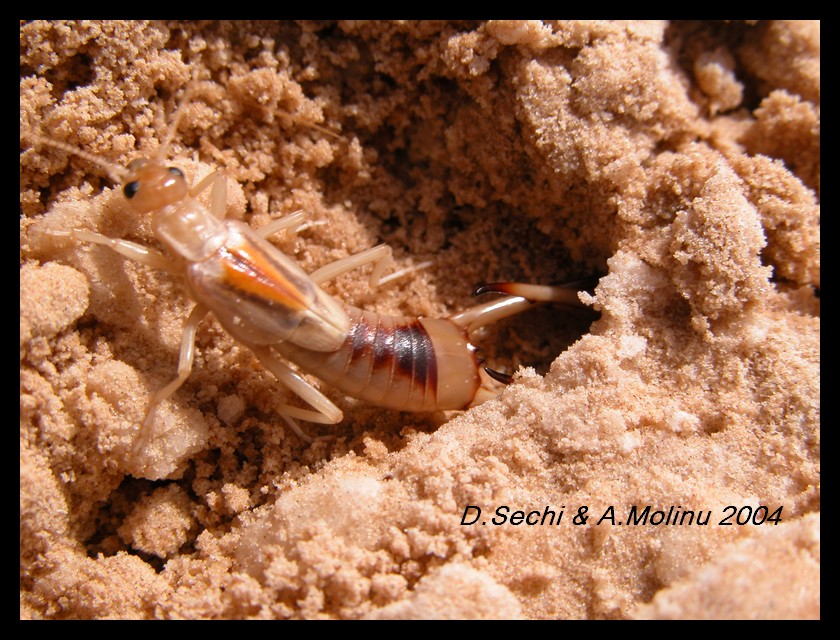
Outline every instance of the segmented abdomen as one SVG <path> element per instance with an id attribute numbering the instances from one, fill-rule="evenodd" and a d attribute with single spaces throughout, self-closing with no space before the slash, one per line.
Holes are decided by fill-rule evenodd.
<path id="1" fill-rule="evenodd" d="M 421 319 L 381 315 L 347 306 L 346 311 L 351 320 L 351 326 L 344 344 L 336 351 L 327 353 L 312 351 L 285 342 L 276 348 L 298 366 L 345 393 L 369 403 L 403 411 L 428 411 L 465 408 L 470 404 L 480 383 L 476 361 L 464 330 L 447 319 Z"/>

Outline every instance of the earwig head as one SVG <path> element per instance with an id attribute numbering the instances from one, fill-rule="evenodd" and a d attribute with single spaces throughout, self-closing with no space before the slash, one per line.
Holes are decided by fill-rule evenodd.
<path id="1" fill-rule="evenodd" d="M 167 167 L 157 159 L 139 158 L 131 162 L 127 168 L 127 175 L 123 181 L 123 192 L 133 209 L 141 214 L 159 210 L 169 205 L 182 201 L 188 194 L 188 187 L 186 179 L 182 171 L 175 167 Z"/>

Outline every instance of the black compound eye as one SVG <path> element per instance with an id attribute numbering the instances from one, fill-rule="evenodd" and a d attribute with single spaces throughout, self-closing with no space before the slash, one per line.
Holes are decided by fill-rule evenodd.
<path id="1" fill-rule="evenodd" d="M 134 197 L 138 191 L 140 187 L 139 181 L 133 181 L 126 184 L 123 189 L 124 194 L 126 198 L 130 199 Z"/>
<path id="2" fill-rule="evenodd" d="M 184 174 L 181 170 L 176 167 L 168 167 L 167 170 L 170 174 L 183 178 Z"/>

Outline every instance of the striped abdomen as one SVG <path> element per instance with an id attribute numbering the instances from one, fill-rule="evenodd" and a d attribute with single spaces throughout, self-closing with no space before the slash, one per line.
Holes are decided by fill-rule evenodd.
<path id="1" fill-rule="evenodd" d="M 402 411 L 429 411 L 466 408 L 472 403 L 481 384 L 477 361 L 464 329 L 447 319 L 412 318 L 385 316 L 351 307 L 344 308 L 352 324 L 344 344 L 335 352 L 316 352 L 288 343 L 276 345 L 278 351 L 305 370 L 345 393 L 369 403 Z"/>

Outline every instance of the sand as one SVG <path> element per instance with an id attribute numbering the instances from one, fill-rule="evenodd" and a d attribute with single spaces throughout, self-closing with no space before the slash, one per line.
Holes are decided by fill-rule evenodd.
<path id="1" fill-rule="evenodd" d="M 818 22 L 490 22 L 255 23 L 35 22 L 20 24 L 21 227 L 20 231 L 20 618 L 818 618 L 820 614 L 820 212 L 820 26 Z M 595 291 L 582 297 L 599 319 L 546 306 L 490 328 L 480 342 L 494 368 L 517 373 L 501 396 L 466 412 L 408 414 L 371 407 L 323 387 L 346 416 L 338 426 L 302 425 L 317 440 L 308 445 L 288 430 L 276 411 L 289 394 L 211 318 L 200 327 L 193 375 L 159 413 L 158 437 L 136 453 L 131 447 L 150 394 L 174 376 L 183 322 L 192 306 L 180 278 L 47 232 L 81 228 L 158 247 L 147 220 L 131 214 L 101 166 L 31 142 L 32 131 L 120 164 L 159 148 L 188 84 L 194 88 L 171 145 L 173 161 L 195 180 L 219 168 L 228 176 L 228 216 L 257 226 L 301 208 L 318 224 L 274 243 L 308 270 L 382 242 L 392 245 L 399 268 L 431 260 L 433 265 L 372 292 L 364 268 L 324 286 L 330 295 L 382 313 L 440 317 L 471 305 L 476 284 L 504 280 L 552 284 L 597 276 Z"/>

